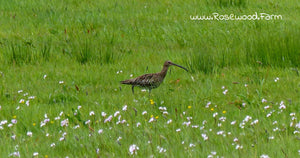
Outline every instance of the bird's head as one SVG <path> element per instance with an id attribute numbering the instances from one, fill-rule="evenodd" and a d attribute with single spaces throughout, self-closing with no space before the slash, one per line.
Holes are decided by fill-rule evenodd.
<path id="1" fill-rule="evenodd" d="M 172 61 L 165 61 L 164 66 L 164 67 L 168 67 L 172 65 L 179 67 L 187 71 L 189 71 L 184 67 L 179 65 L 171 62 Z"/>

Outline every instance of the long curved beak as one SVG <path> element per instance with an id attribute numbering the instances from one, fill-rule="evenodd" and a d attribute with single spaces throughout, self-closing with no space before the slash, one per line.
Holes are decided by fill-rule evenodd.
<path id="1" fill-rule="evenodd" d="M 188 72 L 188 69 L 184 67 L 177 64 L 172 63 L 170 64 L 181 68 Z"/>

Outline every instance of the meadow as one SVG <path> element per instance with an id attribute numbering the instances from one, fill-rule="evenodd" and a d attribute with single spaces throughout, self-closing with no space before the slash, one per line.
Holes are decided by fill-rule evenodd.
<path id="1" fill-rule="evenodd" d="M 296 0 L 280 0 L 253 1 L 239 0 L 163 1 L 126 1 L 84 0 L 80 1 L 70 0 L 61 1 L 25 0 L 0 1 L 0 157 L 166 157 L 300 157 L 300 81 L 298 68 L 300 64 L 300 2 Z M 189 73 L 177 67 L 171 67 L 162 85 L 152 91 L 150 96 L 146 90 L 136 88 L 133 95 L 131 91 L 131 86 L 121 85 L 120 81 L 148 73 L 159 72 L 167 59 L 189 69 Z M 192 17 L 212 16 L 214 12 L 223 15 L 233 14 L 238 16 L 249 15 L 282 15 L 281 19 L 241 20 L 193 20 Z"/>

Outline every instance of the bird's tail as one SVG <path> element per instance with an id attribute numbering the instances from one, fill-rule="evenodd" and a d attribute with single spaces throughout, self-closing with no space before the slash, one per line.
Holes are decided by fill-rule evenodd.
<path id="1" fill-rule="evenodd" d="M 121 84 L 132 84 L 132 80 L 123 80 L 125 81 L 120 81 Z"/>

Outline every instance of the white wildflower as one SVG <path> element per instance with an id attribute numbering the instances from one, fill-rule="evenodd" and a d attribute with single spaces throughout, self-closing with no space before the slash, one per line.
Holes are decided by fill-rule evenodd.
<path id="1" fill-rule="evenodd" d="M 168 110 L 167 109 L 166 107 L 159 107 L 159 110 L 164 111 Z"/>
<path id="2" fill-rule="evenodd" d="M 257 118 L 256 121 L 255 119 L 252 123 L 251 121 L 251 125 L 254 125 L 258 123 L 259 122 Z"/>
<path id="3" fill-rule="evenodd" d="M 164 147 L 157 146 L 157 148 L 159 152 L 159 153 L 163 153 L 164 152 L 165 154 L 166 150 L 167 149 L 162 148 Z"/>
<path id="4" fill-rule="evenodd" d="M 192 117 L 187 117 L 187 120 L 190 120 L 188 121 L 192 120 Z"/>
<path id="5" fill-rule="evenodd" d="M 50 146 L 51 147 L 55 147 L 55 143 L 51 143 Z"/>
<path id="6" fill-rule="evenodd" d="M 209 107 L 211 104 L 211 102 L 208 102 L 205 107 L 208 108 L 209 108 Z"/>
<path id="7" fill-rule="evenodd" d="M 67 119 L 61 121 L 61 126 L 64 127 L 65 126 L 66 128 L 69 124 L 69 120 Z"/>
<path id="8" fill-rule="evenodd" d="M 235 125 L 236 124 L 236 120 L 234 121 L 233 122 L 232 120 L 231 125 Z"/>
<path id="9" fill-rule="evenodd" d="M 193 125 L 190 127 L 195 128 L 199 128 L 199 125 Z"/>
<path id="10" fill-rule="evenodd" d="M 246 103 L 242 103 L 242 107 L 245 107 L 246 105 Z"/>
<path id="11" fill-rule="evenodd" d="M 4 125 L 5 124 L 9 122 L 6 120 L 2 120 L 0 123 L 0 125 Z"/>
<path id="12" fill-rule="evenodd" d="M 228 93 L 228 89 L 227 89 L 223 91 L 223 94 L 226 95 Z"/>
<path id="13" fill-rule="evenodd" d="M 201 135 L 204 140 L 204 141 L 208 140 L 208 136 L 205 134 L 201 134 Z"/>
<path id="14" fill-rule="evenodd" d="M 286 106 L 285 106 L 283 101 L 281 101 L 279 108 L 280 109 L 286 109 Z"/>
<path id="15" fill-rule="evenodd" d="M 243 121 L 243 122 L 247 122 L 252 119 L 252 117 L 247 115 Z"/>
<path id="16" fill-rule="evenodd" d="M 227 121 L 226 120 L 226 117 L 220 117 L 219 120 L 223 122 Z"/>
<path id="17" fill-rule="evenodd" d="M 267 155 L 264 154 L 259 157 L 261 158 L 271 158 Z"/>
<path id="18" fill-rule="evenodd" d="M 29 131 L 27 132 L 27 136 L 32 137 L 32 133 L 33 132 Z"/>
<path id="19" fill-rule="evenodd" d="M 190 143 L 189 145 L 190 149 L 191 147 L 195 147 L 197 145 Z"/>
<path id="20" fill-rule="evenodd" d="M 295 127 L 300 129 L 300 122 L 296 124 Z"/>
<path id="21" fill-rule="evenodd" d="M 236 146 L 236 150 L 241 149 L 243 149 L 243 146 L 238 144 Z"/>
<path id="22" fill-rule="evenodd" d="M 74 129 L 80 128 L 80 125 L 77 125 L 72 128 Z"/>
<path id="23" fill-rule="evenodd" d="M 123 137 L 118 137 L 117 139 L 118 143 L 122 138 Z"/>
<path id="24" fill-rule="evenodd" d="M 124 105 L 122 109 L 124 111 L 128 110 L 127 109 L 127 105 Z"/>
<path id="25" fill-rule="evenodd" d="M 224 133 L 224 131 L 219 131 L 218 130 L 217 135 L 223 135 Z"/>
<path id="26" fill-rule="evenodd" d="M 238 142 L 239 141 L 238 138 L 234 138 L 233 140 L 234 142 Z"/>
<path id="27" fill-rule="evenodd" d="M 98 135 L 99 134 L 103 133 L 103 129 L 99 129 L 98 131 Z"/>
<path id="28" fill-rule="evenodd" d="M 121 112 L 117 111 L 114 113 L 114 117 L 118 116 L 120 113 Z"/>
<path id="29" fill-rule="evenodd" d="M 16 151 L 14 152 L 10 154 L 9 153 L 9 157 L 13 156 L 16 157 L 20 157 L 20 155 L 19 151 Z"/>
<path id="30" fill-rule="evenodd" d="M 34 152 L 33 155 L 33 157 L 35 157 L 39 155 L 39 153 L 38 152 Z"/>
<path id="31" fill-rule="evenodd" d="M 95 115 L 94 111 L 90 111 L 89 115 L 91 116 Z"/>
<path id="32" fill-rule="evenodd" d="M 277 127 L 273 129 L 274 133 L 276 131 L 279 131 L 279 128 Z"/>
<path id="33" fill-rule="evenodd" d="M 150 123 L 156 120 L 155 119 L 154 117 L 153 117 L 152 116 L 148 122 Z"/>
<path id="34" fill-rule="evenodd" d="M 90 122 L 92 121 L 89 120 L 85 121 L 85 124 L 90 124 Z"/>
<path id="35" fill-rule="evenodd" d="M 215 117 L 219 114 L 217 112 L 213 114 L 213 117 Z"/>
<path id="36" fill-rule="evenodd" d="M 183 122 L 182 125 L 186 125 L 187 127 L 192 123 L 189 121 L 187 122 Z"/>
<path id="37" fill-rule="evenodd" d="M 37 97 L 35 96 L 29 96 L 28 99 L 31 100 L 35 99 Z"/>
<path id="38" fill-rule="evenodd" d="M 24 99 L 20 99 L 19 103 L 23 104 L 25 101 Z"/>
<path id="39" fill-rule="evenodd" d="M 30 103 L 28 99 L 25 104 L 28 106 L 30 105 Z"/>
<path id="40" fill-rule="evenodd" d="M 17 120 L 16 119 L 12 119 L 11 122 L 11 123 L 16 124 L 17 122 Z"/>
<path id="41" fill-rule="evenodd" d="M 136 154 L 138 153 L 136 152 L 140 149 L 139 148 L 137 145 L 133 144 L 129 147 L 129 151 L 131 155 Z"/>
<path id="42" fill-rule="evenodd" d="M 113 118 L 111 114 L 109 117 L 104 120 L 104 123 L 109 122 L 111 122 L 112 118 Z"/>
<path id="43" fill-rule="evenodd" d="M 147 114 L 147 111 L 143 111 L 145 112 L 142 112 L 142 116 L 143 115 Z"/>

